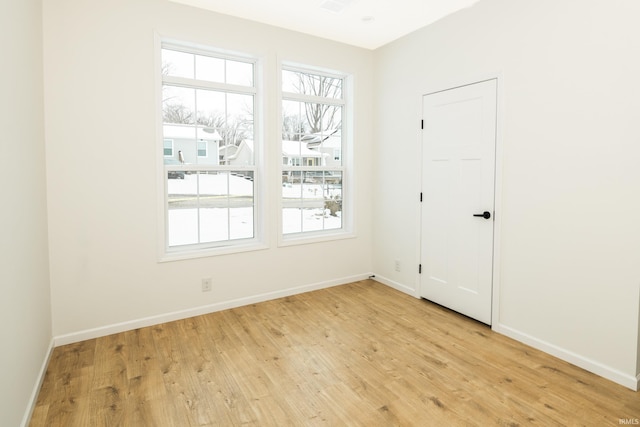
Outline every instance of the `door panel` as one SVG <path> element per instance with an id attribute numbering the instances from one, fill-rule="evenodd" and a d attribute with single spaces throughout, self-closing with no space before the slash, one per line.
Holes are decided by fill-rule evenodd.
<path id="1" fill-rule="evenodd" d="M 494 79 L 423 96 L 424 129 L 423 134 L 423 173 L 422 184 L 423 192 L 421 248 L 423 271 L 421 278 L 421 296 L 488 324 L 491 320 L 495 167 L 496 117 L 496 101 L 497 83 Z M 472 216 L 489 211 L 492 217 L 488 219 Z"/>

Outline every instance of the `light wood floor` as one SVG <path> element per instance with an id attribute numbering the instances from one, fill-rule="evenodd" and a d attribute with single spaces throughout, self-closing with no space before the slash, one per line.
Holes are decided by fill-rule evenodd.
<path id="1" fill-rule="evenodd" d="M 30 426 L 223 426 L 250 425 L 269 426 L 358 425 L 362 426 L 553 425 L 620 426 L 622 420 L 640 419 L 640 394 L 492 332 L 489 328 L 436 305 L 409 296 L 372 281 L 359 282 L 86 341 L 55 348 Z"/>

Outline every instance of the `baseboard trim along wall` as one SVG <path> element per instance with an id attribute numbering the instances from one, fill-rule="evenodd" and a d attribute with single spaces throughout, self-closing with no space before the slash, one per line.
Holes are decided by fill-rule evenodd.
<path id="1" fill-rule="evenodd" d="M 357 275 L 280 290 L 222 302 L 163 314 L 81 331 L 54 337 L 54 343 L 55 347 L 127 331 L 173 321 L 211 313 L 228 309 L 275 299 L 345 284 L 370 278 L 371 273 Z"/>
<path id="2" fill-rule="evenodd" d="M 53 337 L 50 341 L 48 349 L 42 364 L 35 382 L 33 390 L 29 399 L 29 404 L 23 417 L 20 427 L 26 427 L 29 425 L 37 400 L 38 395 L 44 380 L 48 365 L 52 355 L 55 346 Z"/>
<path id="3" fill-rule="evenodd" d="M 549 343 L 522 332 L 501 324 L 493 324 L 492 329 L 497 332 L 542 351 L 581 368 L 633 390 L 638 392 L 640 381 L 640 374 L 636 377 L 624 373 L 578 354 Z"/>
<path id="4" fill-rule="evenodd" d="M 383 276 L 376 275 L 372 277 L 372 279 L 397 290 L 417 298 L 420 298 L 418 290 L 389 279 Z"/>
<path id="5" fill-rule="evenodd" d="M 523 343 L 600 376 L 635 391 L 640 390 L 640 374 L 636 377 L 624 373 L 575 353 L 554 345 L 502 324 L 492 324 L 492 330 L 515 340 Z M 375 275 L 373 279 L 392 288 L 420 299 L 419 290 L 412 288 L 379 275 Z"/>

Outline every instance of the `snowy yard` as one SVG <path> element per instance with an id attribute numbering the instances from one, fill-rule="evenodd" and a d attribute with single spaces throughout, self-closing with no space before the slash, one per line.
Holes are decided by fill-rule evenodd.
<path id="1" fill-rule="evenodd" d="M 254 237 L 254 209 L 253 202 L 254 182 L 246 178 L 225 173 L 187 174 L 184 179 L 168 179 L 169 208 L 168 215 L 169 246 L 216 242 Z M 324 204 L 325 197 L 341 197 L 341 187 L 334 185 L 306 184 L 283 184 L 282 190 L 283 202 L 282 216 L 284 234 L 342 228 L 341 211 L 335 216 L 330 215 Z"/>

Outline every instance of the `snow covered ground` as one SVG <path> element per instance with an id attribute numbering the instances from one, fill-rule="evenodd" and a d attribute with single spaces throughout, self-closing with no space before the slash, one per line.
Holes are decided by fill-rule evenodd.
<path id="1" fill-rule="evenodd" d="M 169 246 L 175 246 L 250 238 L 254 237 L 254 206 L 240 206 L 236 207 L 190 207 L 170 208 L 168 214 Z M 331 216 L 328 209 L 324 209 L 324 196 L 340 196 L 340 188 L 333 186 L 329 190 L 318 184 L 283 184 L 282 194 L 286 205 L 282 211 L 284 234 L 342 228 L 341 212 L 337 212 L 337 216 Z M 185 175 L 184 179 L 168 179 L 168 189 L 170 197 L 181 195 L 187 196 L 200 194 L 202 196 L 232 196 L 246 199 L 250 204 L 253 196 L 253 181 L 237 176 L 222 173 L 216 174 Z"/>
<path id="2" fill-rule="evenodd" d="M 211 173 L 189 174 L 185 175 L 184 179 L 168 179 L 168 194 L 197 194 L 199 189 L 200 195 L 226 195 L 251 196 L 253 193 L 253 181 L 242 177 L 221 172 L 213 174 Z"/>

